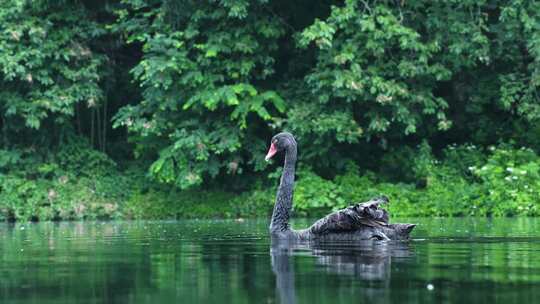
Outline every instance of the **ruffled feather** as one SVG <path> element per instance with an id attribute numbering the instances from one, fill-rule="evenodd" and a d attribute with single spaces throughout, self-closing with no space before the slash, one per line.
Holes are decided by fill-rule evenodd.
<path id="1" fill-rule="evenodd" d="M 381 204 L 389 203 L 388 197 L 383 196 L 363 203 L 359 203 L 337 211 L 330 214 L 314 223 L 309 229 L 314 234 L 318 235 L 330 233 L 349 232 L 357 229 L 362 226 L 378 227 L 387 226 L 389 222 L 388 212 L 380 207 Z"/>

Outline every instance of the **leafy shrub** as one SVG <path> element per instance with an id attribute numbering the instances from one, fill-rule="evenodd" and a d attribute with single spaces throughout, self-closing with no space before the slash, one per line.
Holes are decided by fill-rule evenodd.
<path id="1" fill-rule="evenodd" d="M 166 189 L 157 187 L 146 192 L 136 191 L 129 200 L 124 211 L 125 215 L 130 218 L 147 219 L 168 219 L 191 218 L 229 218 L 241 216 L 235 212 L 235 208 L 233 202 L 238 202 L 235 198 L 235 194 L 222 191 L 198 191 L 194 190 L 186 191 L 178 191 L 173 188 Z"/>
<path id="2" fill-rule="evenodd" d="M 485 162 L 487 157 L 484 150 L 477 146 L 472 144 L 465 144 L 463 145 L 450 145 L 443 150 L 443 155 L 444 165 L 453 168 L 458 172 L 464 176 L 470 179 L 472 176 L 471 172 L 469 168 Z"/>
<path id="3" fill-rule="evenodd" d="M 492 153 L 485 164 L 481 166 L 474 166 L 470 168 L 474 175 L 480 179 L 483 198 L 478 204 L 480 208 L 486 209 L 486 213 L 497 216 L 508 215 L 539 215 L 540 193 L 540 158 L 535 152 L 530 149 L 523 148 L 519 149 L 514 149 L 504 146 L 496 148 L 492 148 Z"/>
<path id="4" fill-rule="evenodd" d="M 38 215 L 39 207 L 48 204 L 47 193 L 48 183 L 43 181 L 34 181 L 14 176 L 0 175 L 0 211 L 5 219 L 20 219 L 29 220 Z"/>
<path id="5" fill-rule="evenodd" d="M 379 173 L 390 180 L 397 181 L 402 180 L 400 181 L 414 182 L 416 178 L 415 173 L 413 169 L 414 163 L 410 160 L 415 159 L 416 155 L 416 150 L 411 147 L 407 146 L 400 146 L 392 148 L 386 153 L 381 157 Z"/>
<path id="6" fill-rule="evenodd" d="M 58 166 L 63 172 L 65 174 L 72 174 L 78 177 L 90 177 L 98 175 L 103 176 L 116 172 L 116 164 L 105 154 L 92 148 L 85 138 L 76 137 L 61 146 L 55 156 Z"/>
<path id="7" fill-rule="evenodd" d="M 130 195 L 134 184 L 137 178 L 122 174 L 117 170 L 114 162 L 104 154 L 91 148 L 85 140 L 80 138 L 73 138 L 64 144 L 54 153 L 44 153 L 38 149 L 29 149 L 5 151 L 0 151 L 0 218 L 11 220 L 42 220 L 116 218 L 121 216 L 121 207 Z"/>
<path id="8" fill-rule="evenodd" d="M 56 155 L 64 157 L 61 161 L 53 157 L 28 159 L 24 151 L 16 152 L 22 157 L 7 157 L 0 169 L 0 219 L 14 220 L 97 219 L 122 218 L 158 219 L 171 218 L 215 218 L 266 217 L 271 214 L 275 199 L 277 184 L 281 171 L 277 170 L 269 176 L 271 186 L 260 181 L 254 182 L 252 190 L 238 194 L 214 188 L 180 191 L 172 186 L 154 184 L 146 178 L 144 169 L 133 164 L 129 170 L 119 171 L 110 159 L 97 151 L 83 152 L 84 146 L 75 145 L 66 147 Z M 437 161 L 427 144 L 422 144 L 415 151 L 409 167 L 415 180 L 424 179 L 425 183 L 420 188 L 417 182 L 388 182 L 387 176 L 368 171 L 363 171 L 353 162 L 347 163 L 345 172 L 329 180 L 319 176 L 307 167 L 299 167 L 294 199 L 293 210 L 296 216 L 321 216 L 331 211 L 384 194 L 390 198 L 388 209 L 394 217 L 405 216 L 494 216 L 539 215 L 540 195 L 540 157 L 533 150 L 525 148 L 517 149 L 509 145 L 488 148 L 486 156 L 482 149 L 468 145 L 447 147 L 443 152 L 443 159 Z"/>
<path id="9" fill-rule="evenodd" d="M 315 211 L 319 209 L 325 210 L 330 209 L 334 206 L 340 206 L 344 204 L 343 200 L 339 195 L 338 189 L 332 181 L 321 178 L 314 173 L 308 170 L 302 170 L 298 173 L 299 179 L 295 186 L 295 191 L 294 195 L 296 202 L 293 206 L 295 211 L 299 214 L 305 215 L 308 210 Z"/>
<path id="10" fill-rule="evenodd" d="M 268 217 L 272 212 L 275 200 L 276 191 L 272 188 L 268 188 L 263 190 L 256 190 L 245 193 L 236 197 L 232 202 L 232 207 L 234 211 L 234 215 L 238 217 Z"/>

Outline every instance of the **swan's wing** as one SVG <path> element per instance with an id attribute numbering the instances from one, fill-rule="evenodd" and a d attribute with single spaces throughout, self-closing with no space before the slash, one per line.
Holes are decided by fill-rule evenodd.
<path id="1" fill-rule="evenodd" d="M 310 228 L 311 232 L 315 234 L 321 234 L 351 231 L 356 229 L 362 225 L 376 227 L 387 226 L 389 221 L 388 212 L 380 207 L 381 204 L 389 202 L 387 197 L 380 197 L 363 203 L 359 203 L 337 211 L 330 214 L 314 223 Z"/>

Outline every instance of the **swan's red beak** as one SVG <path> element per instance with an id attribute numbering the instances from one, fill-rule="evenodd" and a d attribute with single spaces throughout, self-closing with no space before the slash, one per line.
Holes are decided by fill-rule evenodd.
<path id="1" fill-rule="evenodd" d="M 265 161 L 267 161 L 274 156 L 277 152 L 277 150 L 274 144 L 275 143 L 271 143 L 269 150 L 265 158 Z"/>

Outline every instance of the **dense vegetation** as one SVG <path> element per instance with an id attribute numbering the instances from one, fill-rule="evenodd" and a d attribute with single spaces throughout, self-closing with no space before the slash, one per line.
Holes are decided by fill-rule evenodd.
<path id="1" fill-rule="evenodd" d="M 0 6 L 0 219 L 36 220 L 90 218 L 236 217 L 267 214 L 271 208 L 279 171 L 277 164 L 266 164 L 263 159 L 270 137 L 278 131 L 289 130 L 296 135 L 301 151 L 295 204 L 297 214 L 312 215 L 381 193 L 391 196 L 391 211 L 399 215 L 540 215 L 540 2 L 532 0 L 485 1 L 359 1 L 206 0 L 202 1 L 145 0 L 99 1 L 1 0 Z"/>

